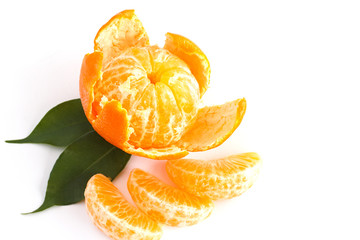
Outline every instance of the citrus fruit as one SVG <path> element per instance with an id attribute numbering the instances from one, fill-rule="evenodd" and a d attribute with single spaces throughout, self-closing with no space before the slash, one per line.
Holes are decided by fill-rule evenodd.
<path id="1" fill-rule="evenodd" d="M 85 201 L 88 213 L 96 226 L 112 239 L 141 239 L 145 240 L 160 239 L 162 235 L 162 230 L 160 226 L 137 208 L 133 206 L 125 199 L 121 193 L 111 182 L 108 178 L 101 174 L 95 174 L 88 182 L 85 191 Z"/>
<path id="2" fill-rule="evenodd" d="M 149 216 L 156 221 L 166 225 L 175 226 L 186 226 L 193 225 L 207 218 L 211 213 L 214 207 L 213 201 L 206 197 L 198 197 L 166 184 L 154 176 L 140 169 L 133 169 L 130 174 L 128 181 L 128 189 L 132 198 L 139 209 L 146 213 Z"/>
<path id="3" fill-rule="evenodd" d="M 208 88 L 210 79 L 210 65 L 206 56 L 196 44 L 181 35 L 167 33 L 164 47 L 150 46 L 148 35 L 133 10 L 126 10 L 114 16 L 100 29 L 95 38 L 94 52 L 85 56 L 82 65 L 80 77 L 80 95 L 85 114 L 95 130 L 107 141 L 128 153 L 155 159 L 176 159 L 186 156 L 189 151 L 202 151 L 216 147 L 223 143 L 235 130 L 239 125 L 244 115 L 246 108 L 246 99 L 239 99 L 219 106 L 199 107 L 201 98 Z"/>
<path id="4" fill-rule="evenodd" d="M 262 162 L 258 154 L 250 152 L 236 155 L 229 156 L 225 158 L 210 160 L 179 159 L 167 161 L 166 166 L 167 173 L 173 182 L 182 189 L 192 194 L 203 197 L 208 197 L 214 200 L 232 198 L 240 195 L 250 188 L 257 178 Z"/>

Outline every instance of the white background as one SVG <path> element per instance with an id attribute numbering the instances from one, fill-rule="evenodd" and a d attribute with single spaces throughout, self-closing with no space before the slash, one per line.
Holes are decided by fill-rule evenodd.
<path id="1" fill-rule="evenodd" d="M 109 239 L 90 222 L 83 202 L 70 206 L 54 207 L 43 212 L 24 216 L 19 213 L 32 211 L 40 205 L 43 199 L 49 174 L 61 150 L 50 146 L 29 144 L 20 145 L 3 143 L 7 139 L 17 139 L 27 136 L 45 113 L 58 103 L 78 97 L 78 79 L 83 56 L 92 50 L 94 37 L 98 29 L 115 14 L 125 9 L 134 9 L 146 28 L 152 43 L 162 46 L 165 32 L 178 33 L 191 39 L 207 54 L 212 68 L 211 87 L 205 97 L 207 102 L 220 103 L 242 97 L 247 98 L 248 110 L 240 127 L 223 145 L 213 150 L 189 155 L 189 157 L 207 159 L 256 150 L 262 157 L 264 164 L 259 180 L 247 193 L 235 199 L 217 202 L 213 214 L 205 221 L 195 226 L 183 228 L 164 227 L 163 240 L 195 239 L 360 239 L 360 106 L 360 9 L 358 1 L 307 0 L 299 1 L 278 0 L 270 1 L 163 1 L 34 1 L 2 1 L 0 7 L 1 84 L 0 91 L 1 116 L 0 133 L 1 186 L 0 207 L 2 223 L 0 239 L 65 239 L 70 240 L 87 239 L 102 240 Z M 166 180 L 162 173 L 165 162 L 132 157 L 127 167 L 114 182 L 129 199 L 125 184 L 129 172 L 135 165 Z"/>

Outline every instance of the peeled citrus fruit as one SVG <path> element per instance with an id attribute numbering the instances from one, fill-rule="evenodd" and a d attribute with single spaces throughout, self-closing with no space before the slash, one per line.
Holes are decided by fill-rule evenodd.
<path id="1" fill-rule="evenodd" d="M 111 238 L 116 240 L 123 239 L 136 239 L 147 240 L 160 239 L 162 235 L 162 229 L 158 224 L 138 209 L 130 204 L 123 196 L 119 190 L 114 186 L 108 178 L 101 174 L 96 174 L 88 181 L 85 193 L 85 201 L 88 213 L 95 225 Z"/>
<path id="2" fill-rule="evenodd" d="M 258 154 L 250 152 L 226 157 L 221 159 L 208 160 L 179 159 L 167 161 L 166 166 L 167 173 L 173 182 L 182 189 L 192 194 L 202 197 L 208 197 L 213 200 L 233 198 L 240 195 L 250 188 L 257 178 L 262 162 Z"/>
<path id="3" fill-rule="evenodd" d="M 175 226 L 186 226 L 193 225 L 207 218 L 211 213 L 214 207 L 213 201 L 206 197 L 198 197 L 166 184 L 154 176 L 139 169 L 133 169 L 128 180 L 128 189 L 136 205 L 149 216 L 156 221 L 166 225 Z"/>
<path id="4" fill-rule="evenodd" d="M 94 52 L 85 56 L 83 61 L 80 78 L 80 95 L 85 114 L 94 128 L 104 139 L 128 153 L 155 159 L 176 159 L 186 156 L 189 151 L 202 151 L 219 146 L 231 135 L 240 124 L 246 109 L 246 99 L 240 99 L 218 106 L 199 108 L 200 99 L 209 87 L 210 73 L 210 65 L 208 59 L 198 46 L 188 39 L 177 34 L 167 33 L 164 47 L 149 46 L 149 38 L 141 23 L 132 10 L 126 10 L 114 16 L 100 29 L 95 38 Z"/>

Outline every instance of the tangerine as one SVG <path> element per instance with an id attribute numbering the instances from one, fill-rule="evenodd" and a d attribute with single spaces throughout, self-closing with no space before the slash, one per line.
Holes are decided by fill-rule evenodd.
<path id="1" fill-rule="evenodd" d="M 222 105 L 200 108 L 199 102 L 209 85 L 210 77 L 210 65 L 206 56 L 196 44 L 181 35 L 167 33 L 164 47 L 149 46 L 149 38 L 142 24 L 135 14 L 133 10 L 126 10 L 114 16 L 100 29 L 95 38 L 94 52 L 85 56 L 83 62 L 80 77 L 80 95 L 85 114 L 94 128 L 104 139 L 128 153 L 155 159 L 176 159 L 186 156 L 189 151 L 202 151 L 216 147 L 223 143 L 235 130 L 239 126 L 246 109 L 246 99 L 239 99 Z"/>

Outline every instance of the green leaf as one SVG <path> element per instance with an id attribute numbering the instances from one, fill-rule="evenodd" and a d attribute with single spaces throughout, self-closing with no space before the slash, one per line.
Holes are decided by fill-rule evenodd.
<path id="1" fill-rule="evenodd" d="M 80 99 L 74 99 L 62 103 L 49 110 L 46 114 L 41 120 L 29 136 L 23 139 L 15 140 L 9 140 L 5 142 L 10 143 L 44 143 L 56 146 L 66 146 L 85 134 L 94 131 L 91 125 L 87 119 L 84 113 L 83 109 L 81 105 Z"/>
<path id="2" fill-rule="evenodd" d="M 84 197 L 84 191 L 87 183 L 90 178 L 97 173 L 101 173 L 113 180 L 125 166 L 130 158 L 131 155 L 126 153 L 107 142 L 99 135 L 95 132 L 91 132 L 77 140 L 67 147 L 57 160 L 51 172 L 48 182 L 45 199 L 42 205 L 37 209 L 31 213 L 39 212 L 55 205 L 67 205 L 81 201 Z"/>

